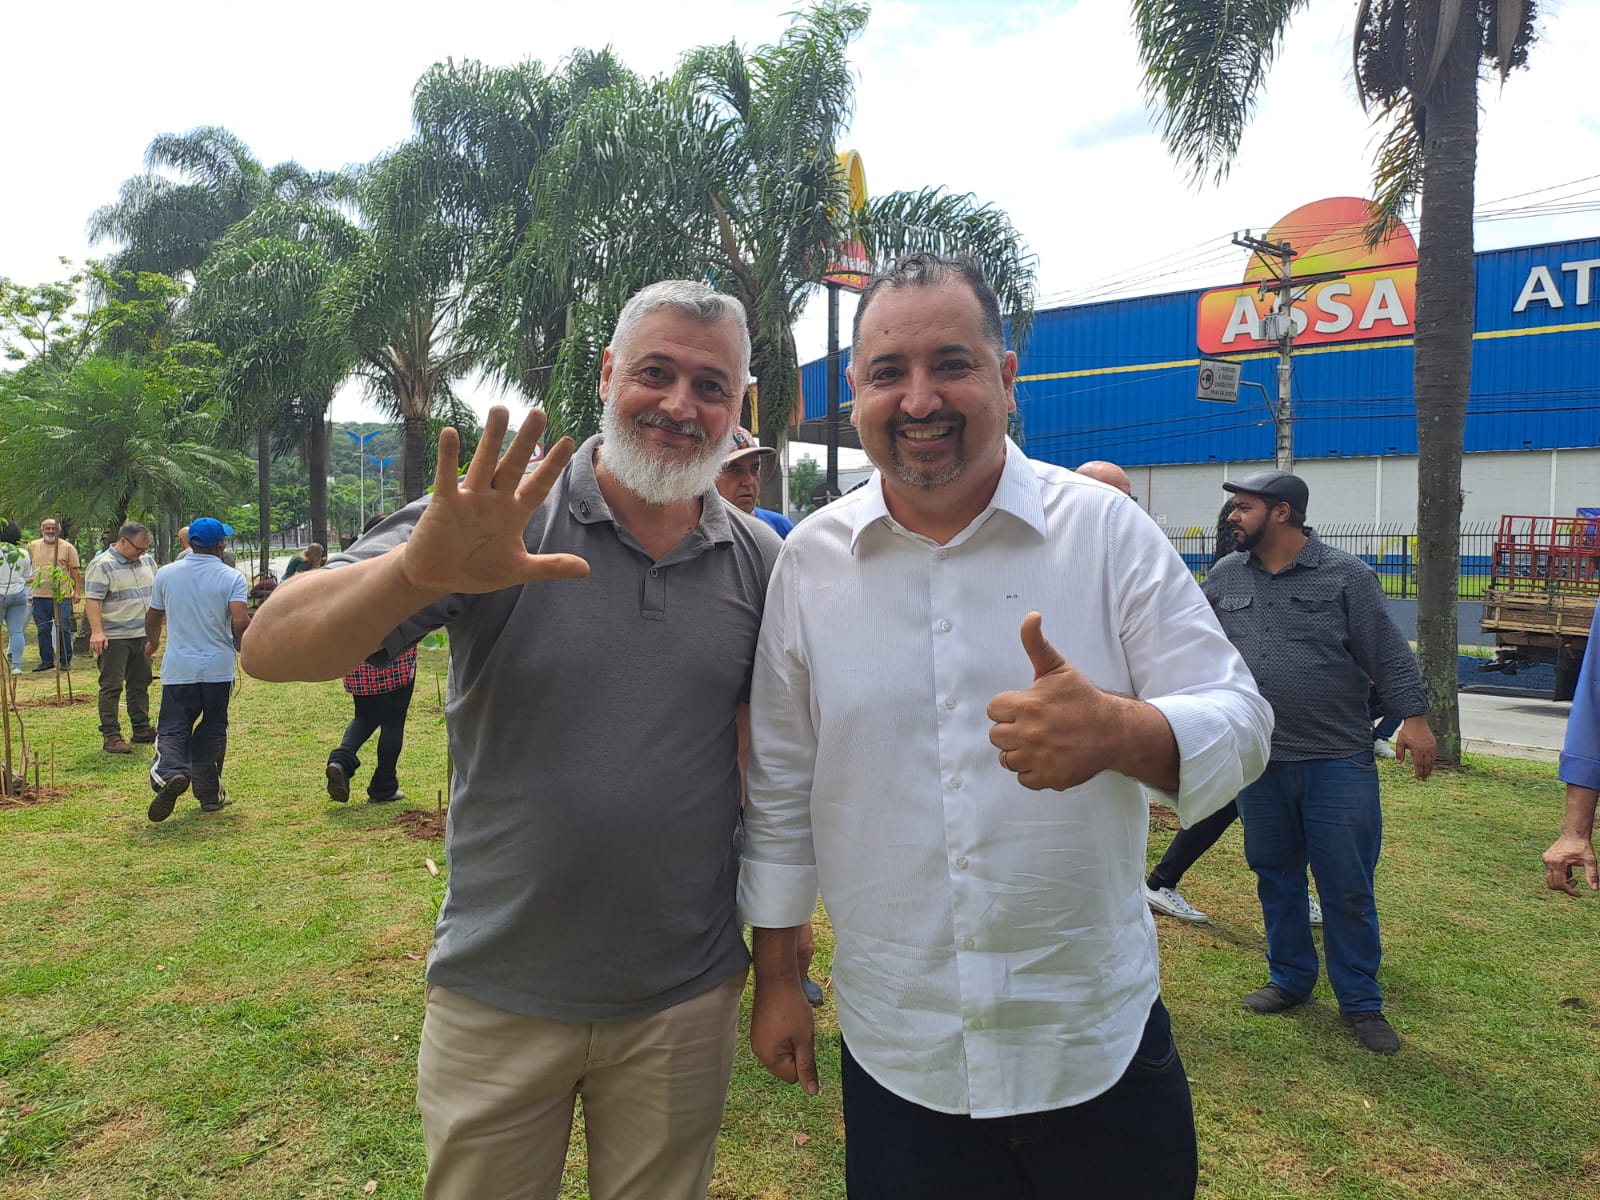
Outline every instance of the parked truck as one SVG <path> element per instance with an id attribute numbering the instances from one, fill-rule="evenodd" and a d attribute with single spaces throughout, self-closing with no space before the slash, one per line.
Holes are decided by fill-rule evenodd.
<path id="1" fill-rule="evenodd" d="M 1502 515 L 1493 553 L 1490 585 L 1483 598 L 1482 630 L 1495 636 L 1496 655 L 1481 670 L 1515 674 L 1521 666 L 1545 663 L 1554 665 L 1554 700 L 1572 700 L 1600 593 L 1600 509 L 1580 509 L 1573 517 Z"/>

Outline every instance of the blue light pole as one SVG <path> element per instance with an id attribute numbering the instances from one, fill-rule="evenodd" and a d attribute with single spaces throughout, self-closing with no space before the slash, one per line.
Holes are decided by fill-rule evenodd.
<path id="1" fill-rule="evenodd" d="M 375 430 L 363 435 L 346 429 L 342 431 L 356 442 L 358 447 L 358 471 L 360 483 L 360 514 L 357 524 L 357 530 L 364 526 L 366 518 L 364 496 L 364 461 L 368 456 L 364 452 L 365 444 L 378 436 L 383 430 Z"/>
<path id="2" fill-rule="evenodd" d="M 378 505 L 379 510 L 383 511 L 383 473 L 386 468 L 400 458 L 399 454 L 381 458 L 369 455 L 364 456 L 375 464 L 379 471 L 379 482 Z"/>

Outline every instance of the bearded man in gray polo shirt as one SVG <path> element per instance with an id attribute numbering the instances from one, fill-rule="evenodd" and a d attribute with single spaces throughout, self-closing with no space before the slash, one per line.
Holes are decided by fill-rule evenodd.
<path id="1" fill-rule="evenodd" d="M 564 438 L 525 474 L 545 421 L 534 411 L 497 462 L 508 421 L 505 409 L 492 409 L 478 451 L 458 484 L 456 432 L 441 435 L 434 496 L 403 509 L 321 570 L 285 581 L 244 639 L 244 669 L 264 679 L 335 679 L 361 660 L 387 661 L 441 625 L 451 634 L 449 736 L 455 768 L 448 839 L 451 874 L 430 960 L 417 1089 L 429 1156 L 428 1198 L 555 1197 L 579 1094 L 584 1100 L 590 1194 L 598 1200 L 699 1200 L 709 1183 L 748 958 L 734 910 L 742 787 L 737 750 L 768 577 L 781 543 L 774 532 L 723 502 L 714 488 L 748 377 L 749 339 L 740 305 L 700 283 L 672 281 L 647 287 L 625 306 L 602 366 L 603 433 L 576 450 Z"/>

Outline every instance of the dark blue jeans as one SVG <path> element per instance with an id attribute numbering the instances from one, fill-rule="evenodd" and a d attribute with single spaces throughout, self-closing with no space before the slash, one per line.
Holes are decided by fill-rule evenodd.
<path id="1" fill-rule="evenodd" d="M 63 668 L 72 661 L 74 624 L 73 619 L 73 602 L 70 598 L 53 602 L 51 597 L 34 596 L 32 600 L 32 614 L 36 626 L 41 665 L 52 668 L 55 663 L 54 632 L 59 627 L 62 645 L 62 662 Z"/>
<path id="2" fill-rule="evenodd" d="M 1192 1200 L 1197 1186 L 1197 1153 L 1190 1088 L 1171 1032 L 1169 1015 L 1158 998 L 1151 1008 L 1140 1047 L 1123 1076 L 1108 1091 L 1079 1105 L 1037 1113 L 984 1119 L 935 1112 L 898 1097 L 874 1081 L 842 1046 L 842 1091 L 845 1119 L 847 1196 L 857 1200 Z"/>
<path id="3" fill-rule="evenodd" d="M 189 778 L 195 798 L 203 805 L 215 804 L 222 794 L 220 781 L 226 749 L 231 683 L 164 684 L 156 730 L 156 751 L 150 770 L 152 788 L 158 790 L 165 781 L 177 774 Z"/>
<path id="4" fill-rule="evenodd" d="M 1306 869 L 1314 874 L 1324 915 L 1324 950 L 1329 978 L 1342 1012 L 1377 1011 L 1383 1004 L 1376 977 L 1382 955 L 1373 883 L 1381 846 L 1382 824 L 1378 777 L 1370 751 L 1347 758 L 1270 763 L 1262 776 L 1237 796 L 1243 828 L 1246 860 L 1256 874 L 1267 934 L 1270 982 L 1294 996 L 1309 999 L 1318 975 L 1318 957 L 1309 921 Z"/>

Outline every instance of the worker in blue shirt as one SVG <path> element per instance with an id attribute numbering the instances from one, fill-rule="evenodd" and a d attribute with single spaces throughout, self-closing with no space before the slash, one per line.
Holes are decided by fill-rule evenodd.
<path id="1" fill-rule="evenodd" d="M 1558 771 L 1559 778 L 1566 786 L 1566 809 L 1560 837 L 1543 855 L 1547 886 L 1575 897 L 1580 894 L 1572 874 L 1574 867 L 1582 868 L 1589 891 L 1600 891 L 1600 873 L 1593 840 L 1598 795 L 1600 791 L 1600 648 L 1600 607 L 1597 608 L 1570 713 Z"/>

